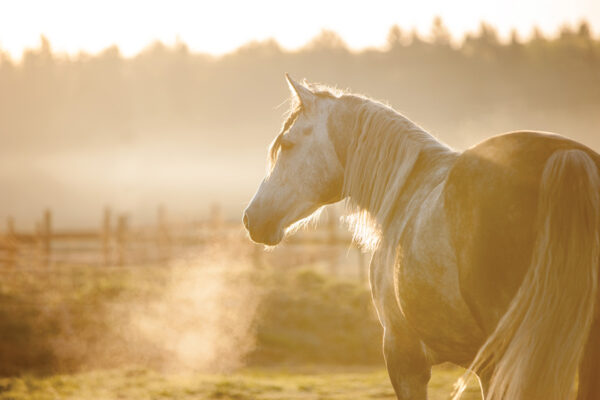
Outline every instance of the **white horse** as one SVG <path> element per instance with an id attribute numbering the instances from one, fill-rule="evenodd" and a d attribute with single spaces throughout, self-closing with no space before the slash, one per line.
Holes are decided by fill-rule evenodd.
<path id="1" fill-rule="evenodd" d="M 446 360 L 468 368 L 478 375 L 485 400 L 564 400 L 569 397 L 579 367 L 578 400 L 600 399 L 600 328 L 598 289 L 600 210 L 600 156 L 589 148 L 560 136 L 533 132 L 516 132 L 494 137 L 462 153 L 455 152 L 391 108 L 368 98 L 296 82 L 287 77 L 296 105 L 270 149 L 270 170 L 244 213 L 243 221 L 253 241 L 271 245 L 279 243 L 291 225 L 309 216 L 324 205 L 345 199 L 355 216 L 355 237 L 375 249 L 369 271 L 374 303 L 384 330 L 383 347 L 387 368 L 398 399 L 426 399 L 431 366 Z"/>

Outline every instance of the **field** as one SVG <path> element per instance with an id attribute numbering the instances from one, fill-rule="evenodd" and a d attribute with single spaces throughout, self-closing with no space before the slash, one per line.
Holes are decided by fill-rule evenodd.
<path id="1" fill-rule="evenodd" d="M 290 368 L 264 369 L 246 369 L 230 374 L 175 374 L 159 373 L 151 370 L 135 368 L 97 371 L 70 375 L 57 375 L 43 378 L 27 377 L 0 379 L 0 400 L 52 400 L 56 399 L 89 400 L 122 400 L 167 399 L 188 400 L 194 399 L 247 400 L 332 400 L 369 399 L 394 400 L 395 396 L 384 369 L 375 367 L 356 367 L 352 368 L 330 367 L 297 367 Z M 453 383 L 460 374 L 460 369 L 444 365 L 435 368 L 429 387 L 430 400 L 448 399 Z M 481 399 L 476 386 L 471 385 L 464 397 L 465 400 Z"/>
<path id="2" fill-rule="evenodd" d="M 191 257 L 165 266 L 92 267 L 84 265 L 30 269 L 5 269 L 0 291 L 0 399 L 22 400 L 63 399 L 238 399 L 394 399 L 393 390 L 385 371 L 381 350 L 381 329 L 375 315 L 368 286 L 364 280 L 320 272 L 316 266 L 308 264 L 294 268 L 254 260 L 242 247 L 225 249 L 215 244 Z M 461 370 L 448 364 L 435 368 L 430 387 L 430 399 L 447 399 Z M 465 399 L 480 399 L 475 386 Z"/>
<path id="3" fill-rule="evenodd" d="M 145 3 L 134 6 L 85 6 L 15 7 L 22 2 L 0 2 L 0 400 L 192 400 L 292 400 L 395 399 L 382 354 L 382 328 L 375 311 L 369 284 L 369 250 L 355 243 L 350 227 L 364 217 L 388 240 L 388 223 L 410 221 L 399 230 L 403 245 L 428 209 L 411 191 L 429 178 L 448 174 L 438 150 L 447 145 L 459 152 L 505 132 L 533 129 L 563 135 L 598 152 L 600 148 L 600 9 L 587 5 L 571 6 L 566 14 L 555 4 L 532 17 L 500 12 L 487 22 L 477 20 L 489 12 L 466 13 L 458 28 L 455 17 L 414 3 L 409 22 L 390 0 L 390 7 L 344 8 L 345 17 L 358 10 L 380 38 L 357 44 L 338 21 L 339 9 L 318 1 L 318 7 L 269 7 L 268 15 L 254 2 L 235 1 L 223 9 L 217 2 L 184 2 L 188 6 Z M 492 230 L 513 225 L 495 223 L 530 208 L 513 207 L 533 201 L 536 188 L 529 180 L 539 170 L 520 160 L 510 144 L 504 157 L 487 157 L 484 149 L 473 166 L 487 166 L 504 178 L 498 187 L 520 186 L 523 199 L 499 198 L 484 205 Z M 502 338 L 501 351 L 525 342 L 536 358 L 528 364 L 528 350 L 506 358 L 523 379 L 553 389 L 544 367 L 530 376 L 528 368 L 542 364 L 563 367 L 552 360 L 558 346 L 545 346 L 570 325 L 563 320 L 546 337 L 516 318 Z M 295 223 L 282 243 L 268 248 L 250 241 L 248 232 L 268 231 L 319 199 L 348 199 L 320 208 L 321 215 L 299 231 Z M 446 364 L 434 367 L 429 387 L 429 400 L 449 399 L 464 369 Z M 532 229 L 497 245 L 512 260 L 529 247 Z M 423 291 L 421 312 L 432 312 L 441 325 L 429 328 L 437 332 L 454 316 L 432 308 L 440 299 L 434 292 Z M 546 297 L 556 304 L 562 298 L 527 291 L 529 306 Z M 482 398 L 473 377 L 462 400 Z M 580 353 L 563 346 L 563 359 L 576 360 Z M 279 158 L 273 180 L 264 168 Z M 286 156 L 285 147 L 267 144 L 300 144 Z M 521 397 L 539 397 L 528 384 Z M 539 328 L 547 318 L 539 313 L 532 320 Z M 425 210 L 411 221 L 411 206 Z M 458 184 L 458 197 L 474 200 Z M 571 333 L 562 343 L 577 343 L 577 334 Z M 493 273 L 500 287 L 509 277 Z M 428 14 L 433 19 L 429 33 L 423 23 Z M 262 212 L 242 211 L 254 202 Z M 402 259 L 403 248 L 395 246 L 393 256 Z M 437 276 L 436 285 L 456 284 Z M 305 83 L 295 85 L 286 72 Z M 322 29 L 312 40 L 305 34 Z M 563 281 L 579 288 L 578 279 Z M 491 364 L 503 355 L 495 350 Z M 562 373 L 550 371 L 557 382 Z"/>

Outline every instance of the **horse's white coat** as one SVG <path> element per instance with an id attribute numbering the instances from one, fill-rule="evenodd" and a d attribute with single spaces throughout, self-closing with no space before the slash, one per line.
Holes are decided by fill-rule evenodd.
<path id="1" fill-rule="evenodd" d="M 395 260 L 397 275 L 394 280 L 396 284 L 396 296 L 405 317 L 417 331 L 427 347 L 427 351 L 432 363 L 443 362 L 460 347 L 465 347 L 474 341 L 482 341 L 485 337 L 471 315 L 460 293 L 456 258 L 450 239 L 444 208 L 443 188 L 446 181 L 442 180 L 431 191 L 426 186 L 423 196 L 416 195 L 416 201 L 411 201 L 412 209 L 406 211 L 413 214 L 410 234 L 400 240 L 403 256 Z M 466 355 L 463 362 L 468 362 Z"/>
<path id="2" fill-rule="evenodd" d="M 269 245 L 277 244 L 291 225 L 309 216 L 322 206 L 345 198 L 351 211 L 356 214 L 355 237 L 374 247 L 370 276 L 374 304 L 384 329 L 384 354 L 391 380 L 399 399 L 425 399 L 431 365 L 448 360 L 468 367 L 482 344 L 486 343 L 472 365 L 485 372 L 482 385 L 487 387 L 491 376 L 484 369 L 497 362 L 499 374 L 491 379 L 489 397 L 500 400 L 508 392 L 515 399 L 532 398 L 529 394 L 544 393 L 547 399 L 567 391 L 592 322 L 596 286 L 587 283 L 589 295 L 572 296 L 582 317 L 570 322 L 577 332 L 565 332 L 562 337 L 576 337 L 569 347 L 575 355 L 555 357 L 569 364 L 570 369 L 557 385 L 552 378 L 538 383 L 531 372 L 543 369 L 541 359 L 531 351 L 529 332 L 536 328 L 541 333 L 557 322 L 544 298 L 551 296 L 564 301 L 558 294 L 560 282 L 567 276 L 555 278 L 557 267 L 547 260 L 550 248 L 561 249 L 562 244 L 549 242 L 533 250 L 538 258 L 526 278 L 526 288 L 519 292 L 495 332 L 488 338 L 480 319 L 476 322 L 472 304 L 467 302 L 456 249 L 448 220 L 460 214 L 449 214 L 446 193 L 450 176 L 459 156 L 413 123 L 386 106 L 368 99 L 351 95 L 336 96 L 329 92 L 315 92 L 288 78 L 288 82 L 300 106 L 285 123 L 284 128 L 271 147 L 273 165 L 245 212 L 244 221 L 253 239 Z M 549 163 L 547 168 L 556 168 L 555 176 L 541 180 L 544 185 L 555 185 L 564 196 L 566 179 L 559 177 L 576 170 L 578 163 L 589 178 L 580 197 L 580 210 L 567 216 L 571 219 L 588 213 L 597 224 L 577 220 L 572 235 L 587 248 L 581 251 L 586 269 L 576 271 L 580 279 L 590 276 L 595 283 L 598 272 L 598 205 L 587 204 L 588 199 L 597 202 L 600 183 L 594 163 L 586 151 L 576 150 L 561 165 Z M 545 232 L 540 241 L 561 230 L 556 216 L 547 217 Z M 547 277 L 536 298 L 527 291 L 539 281 L 539 275 Z M 581 238 L 583 226 L 593 232 L 589 243 Z M 522 318 L 528 305 L 538 308 L 535 315 Z M 542 211 L 549 211 L 552 200 L 549 196 L 542 205 Z M 552 338 L 545 338 L 546 350 L 556 347 Z M 503 152 L 507 149 L 488 146 L 487 150 Z M 505 337 L 511 337 L 513 342 L 507 350 Z M 550 375 L 559 368 L 546 368 Z M 564 309 L 559 317 L 567 318 Z"/>
<path id="3" fill-rule="evenodd" d="M 249 224 L 257 224 L 266 220 L 269 232 L 265 232 L 264 242 L 273 245 L 278 243 L 282 238 L 286 229 L 298 221 L 310 216 L 319 208 L 326 203 L 339 200 L 335 198 L 329 198 L 327 194 L 343 176 L 343 170 L 327 133 L 327 123 L 331 102 L 323 101 L 317 105 L 311 97 L 300 98 L 304 110 L 297 118 L 293 126 L 278 139 L 285 144 L 279 151 L 276 164 L 264 179 L 246 211 L 250 218 Z M 305 87 L 297 94 L 307 96 Z"/>

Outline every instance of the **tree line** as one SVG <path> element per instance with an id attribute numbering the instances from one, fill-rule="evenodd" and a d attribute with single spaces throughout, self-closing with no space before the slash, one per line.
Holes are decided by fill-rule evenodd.
<path id="1" fill-rule="evenodd" d="M 440 18 L 436 18 L 428 39 L 395 26 L 390 29 L 386 48 L 351 51 L 335 32 L 324 31 L 298 51 L 286 51 L 274 40 L 248 43 L 232 53 L 219 57 L 193 52 L 182 42 L 170 47 L 157 42 L 132 58 L 124 58 L 115 45 L 95 55 L 82 53 L 69 57 L 53 52 L 50 42 L 42 36 L 39 48 L 26 50 L 18 63 L 0 50 L 0 130 L 3 144 L 0 151 L 46 151 L 50 148 L 73 151 L 160 138 L 172 140 L 198 140 L 216 148 L 234 140 L 242 146 L 258 142 L 261 147 L 274 135 L 286 107 L 274 110 L 288 95 L 283 79 L 283 72 L 290 72 L 293 76 L 349 88 L 387 101 L 448 141 L 461 144 L 473 133 L 469 131 L 489 123 L 491 130 L 481 136 L 497 133 L 492 129 L 522 125 L 527 128 L 555 130 L 600 145 L 596 138 L 599 125 L 600 87 L 600 40 L 594 37 L 586 21 L 575 28 L 564 26 L 556 37 L 546 37 L 537 29 L 529 40 L 520 40 L 515 32 L 508 41 L 501 41 L 492 26 L 483 23 L 478 33 L 466 35 L 459 46 L 455 44 Z"/>

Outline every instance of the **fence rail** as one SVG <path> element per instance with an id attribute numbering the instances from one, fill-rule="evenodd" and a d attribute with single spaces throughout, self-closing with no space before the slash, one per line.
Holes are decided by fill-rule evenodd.
<path id="1" fill-rule="evenodd" d="M 131 226 L 126 215 L 115 215 L 109 208 L 105 209 L 98 229 L 60 230 L 53 228 L 54 217 L 50 210 L 46 210 L 32 232 L 17 230 L 14 218 L 8 218 L 5 231 L 0 231 L 0 266 L 11 269 L 45 268 L 69 264 L 84 264 L 94 266 L 112 266 L 165 264 L 183 254 L 195 252 L 215 243 L 237 246 L 252 246 L 240 223 L 226 221 L 221 217 L 217 207 L 213 207 L 211 218 L 198 222 L 179 224 L 169 221 L 165 208 L 160 206 L 154 226 Z M 303 254 L 304 260 L 325 259 L 334 273 L 338 270 L 340 259 L 348 255 L 351 248 L 355 252 L 358 274 L 364 277 L 366 269 L 364 255 L 352 244 L 351 235 L 341 228 L 335 216 L 330 216 L 328 223 L 320 227 L 299 232 L 286 239 L 279 251 L 280 258 L 289 262 L 289 253 Z M 260 261 L 264 257 L 276 258 L 277 254 L 263 252 L 261 246 L 254 246 L 254 258 Z M 322 249 L 317 254 L 313 249 Z"/>

